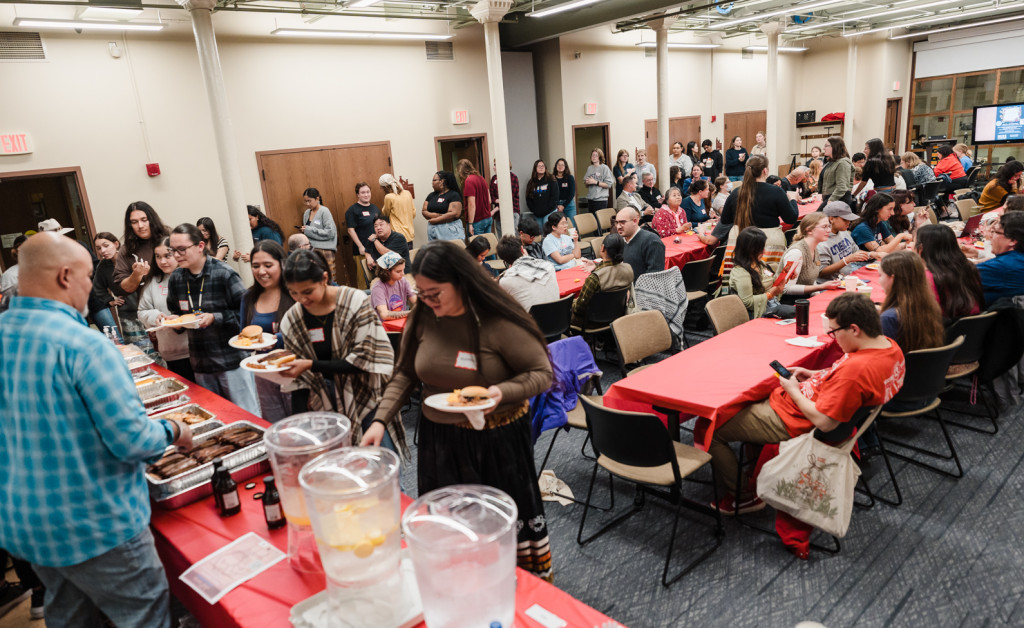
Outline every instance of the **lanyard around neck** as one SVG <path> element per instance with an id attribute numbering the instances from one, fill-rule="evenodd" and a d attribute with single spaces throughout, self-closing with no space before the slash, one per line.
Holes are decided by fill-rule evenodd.
<path id="1" fill-rule="evenodd" d="M 204 276 L 199 289 L 198 308 L 193 304 L 190 287 L 191 283 L 191 278 L 186 277 L 186 285 L 189 304 L 191 310 L 195 313 L 202 313 L 202 303 L 206 277 Z"/>

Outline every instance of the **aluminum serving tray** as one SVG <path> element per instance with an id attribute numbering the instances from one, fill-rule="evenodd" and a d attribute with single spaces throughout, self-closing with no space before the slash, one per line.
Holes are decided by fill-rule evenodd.
<path id="1" fill-rule="evenodd" d="M 163 407 L 165 408 L 173 402 L 186 397 L 185 393 L 188 389 L 187 385 L 176 379 L 170 378 L 165 378 L 136 388 L 148 413 L 152 413 Z"/>
<path id="2" fill-rule="evenodd" d="M 165 415 L 171 412 L 186 412 L 204 417 L 204 420 L 190 425 L 194 437 L 225 426 L 224 424 L 215 420 L 215 415 L 197 404 L 192 403 L 187 405 L 177 407 L 173 409 L 151 415 L 150 418 L 155 419 L 166 418 Z"/>
<path id="3" fill-rule="evenodd" d="M 144 375 L 141 374 L 153 371 L 149 367 L 155 362 L 148 356 L 143 354 L 126 357 L 124 358 L 134 378 L 138 379 Z"/>
<path id="4" fill-rule="evenodd" d="M 213 474 L 213 466 L 211 461 L 169 479 L 162 479 L 146 472 L 150 495 L 156 505 L 164 509 L 176 509 L 212 495 L 210 480 Z M 222 457 L 225 468 L 231 471 L 232 477 L 238 482 L 269 472 L 270 466 L 264 442 L 260 441 Z M 263 434 L 264 428 L 243 420 L 234 422 L 210 431 L 194 439 L 196 445 L 213 438 L 229 427 L 246 426 Z"/>

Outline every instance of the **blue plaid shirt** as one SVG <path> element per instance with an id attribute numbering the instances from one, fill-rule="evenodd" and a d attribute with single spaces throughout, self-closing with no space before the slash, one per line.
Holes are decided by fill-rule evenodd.
<path id="1" fill-rule="evenodd" d="M 18 297 L 0 317 L 0 535 L 0 546 L 35 564 L 57 567 L 78 564 L 102 554 L 130 540 L 148 526 L 151 513 L 143 463 L 158 458 L 174 438 L 170 423 L 148 419 L 121 354 L 101 333 L 87 327 L 85 319 L 72 307 L 50 299 Z"/>

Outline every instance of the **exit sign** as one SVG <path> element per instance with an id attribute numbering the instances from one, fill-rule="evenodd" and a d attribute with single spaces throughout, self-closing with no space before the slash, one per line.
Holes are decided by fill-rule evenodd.
<path id="1" fill-rule="evenodd" d="M 597 103 L 585 103 L 584 107 L 585 115 L 597 115 L 597 107 L 598 107 Z"/>
<path id="2" fill-rule="evenodd" d="M 5 155 L 14 155 L 27 154 L 32 152 L 30 137 L 25 133 L 0 133 L 0 154 Z"/>
<path id="3" fill-rule="evenodd" d="M 456 125 L 467 124 L 469 123 L 469 115 L 468 110 L 457 110 L 452 112 L 452 123 Z"/>

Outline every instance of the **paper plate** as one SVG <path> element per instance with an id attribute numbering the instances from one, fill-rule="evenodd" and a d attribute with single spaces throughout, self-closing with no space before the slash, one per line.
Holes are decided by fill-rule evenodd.
<path id="1" fill-rule="evenodd" d="M 240 342 L 240 335 L 233 336 L 228 342 L 229 346 L 237 349 L 246 350 L 260 350 L 270 348 L 277 344 L 277 339 L 276 335 L 263 332 L 261 342 L 249 344 L 243 343 Z"/>
<path id="2" fill-rule="evenodd" d="M 179 322 L 175 323 L 167 322 L 161 322 L 160 325 L 161 327 L 172 328 L 186 328 L 199 329 L 199 322 L 198 320 L 199 319 L 187 322 Z"/>
<path id="3" fill-rule="evenodd" d="M 260 358 L 265 356 L 259 355 L 254 355 L 246 358 L 240 362 L 240 366 L 248 370 L 257 374 L 264 373 L 279 373 L 290 369 L 293 364 L 289 363 L 284 366 L 273 366 L 265 363 L 265 368 L 254 368 L 252 365 L 257 362 Z"/>
<path id="4" fill-rule="evenodd" d="M 466 414 L 470 412 L 480 411 L 482 412 L 494 408 L 497 404 L 493 398 L 486 403 L 470 406 L 455 406 L 448 403 L 447 398 L 450 393 L 439 393 L 425 398 L 424 403 L 431 408 L 444 412 Z"/>
<path id="5" fill-rule="evenodd" d="M 870 263 L 865 266 L 865 268 L 872 270 L 880 270 L 880 263 Z"/>

